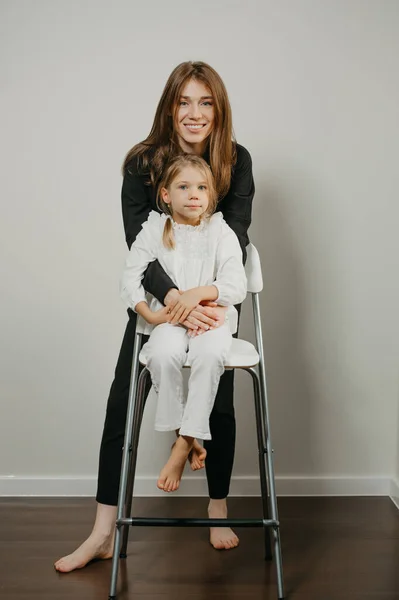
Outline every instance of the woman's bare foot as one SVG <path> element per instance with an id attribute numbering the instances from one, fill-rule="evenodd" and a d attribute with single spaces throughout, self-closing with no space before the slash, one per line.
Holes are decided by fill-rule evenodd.
<path id="1" fill-rule="evenodd" d="M 157 484 L 158 488 L 166 492 L 172 492 L 178 490 L 185 464 L 192 449 L 194 439 L 191 437 L 179 436 L 172 449 L 169 459 L 161 471 Z"/>
<path id="2" fill-rule="evenodd" d="M 230 527 L 210 527 L 210 542 L 214 548 L 220 550 L 224 549 L 226 550 L 236 548 L 239 544 L 239 539 Z M 216 500 L 211 498 L 208 508 L 208 514 L 210 518 L 227 518 L 227 504 L 226 499 Z"/>
<path id="3" fill-rule="evenodd" d="M 114 533 L 108 537 L 102 537 L 93 532 L 85 542 L 71 554 L 59 559 L 54 565 L 56 570 L 63 573 L 67 573 L 85 567 L 88 563 L 94 559 L 107 559 L 112 558 L 113 554 L 114 538 Z"/>
<path id="4" fill-rule="evenodd" d="M 67 573 L 82 568 L 94 559 L 107 559 L 111 558 L 113 554 L 114 542 L 115 524 L 117 513 L 117 507 L 98 503 L 95 522 L 92 532 L 86 541 L 72 553 L 58 560 L 54 565 L 55 569 L 60 572 Z"/>

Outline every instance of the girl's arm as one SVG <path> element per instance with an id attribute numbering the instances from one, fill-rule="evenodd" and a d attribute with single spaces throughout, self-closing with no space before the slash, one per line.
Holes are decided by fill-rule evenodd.
<path id="1" fill-rule="evenodd" d="M 157 259 L 157 252 L 159 241 L 162 237 L 162 225 L 160 215 L 153 210 L 146 222 L 144 222 L 142 228 L 131 247 L 127 257 L 124 270 L 121 281 L 121 297 L 131 309 L 136 310 L 136 305 L 140 303 L 146 303 L 145 289 L 142 284 L 143 275 L 148 266 Z"/>
<path id="2" fill-rule="evenodd" d="M 248 229 L 251 223 L 252 205 L 255 189 L 252 171 L 252 162 L 250 154 L 244 147 L 237 144 L 237 161 L 233 171 L 230 188 L 226 196 L 219 202 L 217 211 L 221 211 L 226 222 L 235 233 L 239 241 L 242 252 L 242 260 L 245 265 L 246 259 L 246 247 L 249 242 L 248 233 Z"/>
<path id="3" fill-rule="evenodd" d="M 241 304 L 247 295 L 247 281 L 243 264 L 242 263 L 242 252 L 236 236 L 232 230 L 226 223 L 222 221 L 221 226 L 221 234 L 218 243 L 216 257 L 216 278 L 214 285 L 218 290 L 218 296 L 216 301 L 219 305 L 226 306 Z"/>
<path id="4" fill-rule="evenodd" d="M 144 300 L 136 304 L 135 311 L 140 315 L 149 323 L 155 325 L 161 324 L 169 321 L 169 307 L 163 307 L 157 311 L 152 311 Z"/>
<path id="5" fill-rule="evenodd" d="M 145 176 L 138 173 L 137 158 L 135 158 L 129 167 L 124 176 L 122 188 L 122 213 L 126 239 L 129 249 L 138 236 L 143 224 L 148 218 L 151 209 L 151 199 L 152 187 L 145 184 Z M 145 272 L 143 282 L 144 288 L 154 296 L 162 303 L 168 291 L 177 286 L 175 284 L 165 272 L 157 260 L 154 260 L 148 267 Z"/>

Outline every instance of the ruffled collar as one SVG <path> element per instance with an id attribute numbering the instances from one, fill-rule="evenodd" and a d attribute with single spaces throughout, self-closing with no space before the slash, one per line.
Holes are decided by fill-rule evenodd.
<path id="1" fill-rule="evenodd" d="M 176 223 L 170 215 L 168 215 L 162 214 L 162 218 L 166 221 L 168 219 L 170 219 L 172 223 L 173 230 L 188 231 L 200 231 L 204 228 L 205 224 L 208 220 L 209 219 L 202 219 L 200 223 L 199 224 L 195 226 L 193 225 Z"/>
<path id="2" fill-rule="evenodd" d="M 205 227 L 212 224 L 214 226 L 222 221 L 223 217 L 222 212 L 217 212 L 208 217 L 202 219 L 199 225 L 195 226 L 186 224 L 182 224 L 176 223 L 170 215 L 166 215 L 165 213 L 161 213 L 160 216 L 163 222 L 166 222 L 167 219 L 171 219 L 173 230 L 178 231 L 202 231 Z"/>

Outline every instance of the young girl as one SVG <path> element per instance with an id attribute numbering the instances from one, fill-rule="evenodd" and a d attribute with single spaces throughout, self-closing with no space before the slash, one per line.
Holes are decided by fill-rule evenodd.
<path id="1" fill-rule="evenodd" d="M 205 301 L 216 301 L 218 305 L 231 307 L 242 302 L 246 295 L 246 282 L 241 250 L 237 237 L 224 220 L 220 212 L 215 214 L 217 196 L 210 168 L 202 158 L 194 155 L 182 155 L 169 162 L 159 187 L 159 201 L 163 214 L 152 211 L 131 248 L 122 280 L 122 297 L 131 308 L 154 327 L 144 349 L 153 385 L 158 395 L 155 429 L 159 431 L 175 431 L 179 434 L 168 461 L 161 471 L 157 485 L 167 493 L 178 489 L 183 470 L 196 438 L 210 441 L 209 419 L 232 338 L 228 322 L 201 335 L 189 336 L 186 329 L 169 321 L 184 321 L 194 307 Z M 148 302 L 141 282 L 149 262 L 157 261 L 183 292 L 172 312 L 155 298 Z M 191 367 L 187 400 L 184 405 L 182 370 L 187 358 Z"/>

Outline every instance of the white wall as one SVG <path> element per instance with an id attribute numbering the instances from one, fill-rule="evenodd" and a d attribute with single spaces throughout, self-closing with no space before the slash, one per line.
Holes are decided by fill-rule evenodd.
<path id="1" fill-rule="evenodd" d="M 398 223 L 399 86 L 397 80 L 399 5 L 393 1 L 349 0 L 254 1 L 153 2 L 37 1 L 7 0 L 0 7 L 0 52 L 2 57 L 0 198 L 4 209 L 1 220 L 2 346 L 0 449 L 0 493 L 92 493 L 96 475 L 98 450 L 109 387 L 127 316 L 118 295 L 118 281 L 126 252 L 120 213 L 120 166 L 127 149 L 147 135 L 162 88 L 171 69 L 182 60 L 208 60 L 223 76 L 231 98 L 237 139 L 252 152 L 257 191 L 251 236 L 262 255 L 266 288 L 262 296 L 265 343 L 276 467 L 281 492 L 387 492 L 389 480 L 398 474 L 397 420 L 399 336 Z M 234 492 L 257 491 L 257 463 L 249 383 L 244 373 L 237 376 L 238 436 Z M 149 492 L 170 443 L 168 436 L 152 433 L 152 410 L 146 412 L 138 474 L 149 479 Z M 242 334 L 252 335 L 248 312 L 244 314 Z M 184 489 L 195 494 L 200 488 L 193 482 Z"/>

